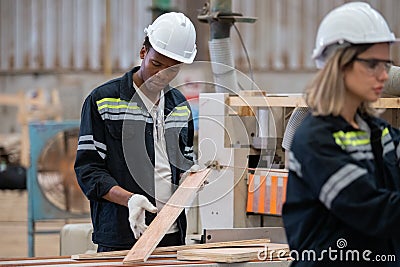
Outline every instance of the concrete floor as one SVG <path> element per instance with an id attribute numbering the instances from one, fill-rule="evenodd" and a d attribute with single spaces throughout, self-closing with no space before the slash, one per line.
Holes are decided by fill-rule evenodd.
<path id="1" fill-rule="evenodd" d="M 28 212 L 27 203 L 28 195 L 26 190 L 22 191 L 14 190 L 0 190 L 0 258 L 21 257 L 28 257 L 28 239 L 27 224 Z M 60 239 L 59 234 L 38 234 L 35 238 L 35 256 L 56 256 L 60 255 Z M 58 221 L 40 222 L 36 224 L 38 230 L 60 230 L 65 223 L 76 222 L 89 222 L 89 220 L 76 220 L 67 222 L 63 221 Z"/>

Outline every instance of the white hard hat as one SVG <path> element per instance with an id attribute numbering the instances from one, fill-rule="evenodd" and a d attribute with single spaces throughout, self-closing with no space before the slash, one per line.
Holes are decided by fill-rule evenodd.
<path id="1" fill-rule="evenodd" d="M 168 57 L 183 63 L 192 63 L 197 52 L 195 41 L 196 41 L 196 32 L 193 23 L 183 13 L 169 12 L 171 13 L 166 13 L 160 16 L 150 25 L 146 28 L 144 30 L 147 35 L 152 46 L 157 52 Z"/>
<path id="2" fill-rule="evenodd" d="M 329 12 L 324 18 L 319 26 L 314 50 L 313 51 L 312 57 L 315 61 L 318 68 L 322 68 L 330 54 L 338 48 L 341 47 L 352 44 L 368 44 L 386 42 L 392 42 L 396 41 L 395 35 L 391 31 L 386 21 L 379 12 L 372 8 L 369 4 L 362 2 L 351 2 L 336 8 Z"/>

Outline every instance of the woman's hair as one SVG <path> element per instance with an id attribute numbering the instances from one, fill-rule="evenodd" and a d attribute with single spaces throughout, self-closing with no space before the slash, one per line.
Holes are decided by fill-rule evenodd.
<path id="1" fill-rule="evenodd" d="M 352 45 L 342 48 L 337 49 L 326 62 L 324 68 L 320 70 L 305 90 L 305 98 L 307 105 L 311 108 L 313 115 L 339 115 L 343 107 L 346 89 L 345 90 L 344 75 L 345 70 L 352 68 L 355 58 L 360 54 L 369 48 L 374 44 L 361 44 L 359 45 Z M 376 115 L 377 113 L 370 103 L 363 102 L 359 108 L 362 113 L 367 113 L 371 115 Z"/>

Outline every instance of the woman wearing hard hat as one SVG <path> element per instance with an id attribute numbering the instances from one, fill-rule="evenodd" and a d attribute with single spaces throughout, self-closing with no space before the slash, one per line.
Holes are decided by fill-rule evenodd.
<path id="1" fill-rule="evenodd" d="M 287 189 L 287 199 L 283 209 L 284 225 L 294 261 L 292 266 L 399 266 L 400 256 L 400 131 L 377 117 L 377 111 L 372 108 L 371 104 L 379 99 L 391 65 L 390 46 L 396 40 L 383 17 L 366 3 L 354 2 L 340 6 L 328 13 L 319 26 L 313 57 L 321 69 L 306 89 L 305 99 L 312 112 L 304 119 L 295 134 L 289 158 L 289 175 Z"/>
<path id="2" fill-rule="evenodd" d="M 140 52 L 141 65 L 134 68 L 121 77 L 108 82 L 93 90 L 86 99 L 82 110 L 79 141 L 75 165 L 75 170 L 80 186 L 90 201 L 93 230 L 92 241 L 98 244 L 98 252 L 130 249 L 165 203 L 169 199 L 179 183 L 180 176 L 193 165 L 193 124 L 190 107 L 184 96 L 176 89 L 170 87 L 168 83 L 178 75 L 180 63 L 192 63 L 196 54 L 196 33 L 193 24 L 184 14 L 172 12 L 161 15 L 145 29 L 146 37 Z M 183 212 L 169 230 L 159 245 L 167 246 L 184 244 L 186 232 L 186 218 Z"/>

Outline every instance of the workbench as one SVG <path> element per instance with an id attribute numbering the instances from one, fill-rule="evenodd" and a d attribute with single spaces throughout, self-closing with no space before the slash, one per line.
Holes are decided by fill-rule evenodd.
<path id="1" fill-rule="evenodd" d="M 20 258 L 0 259 L 0 266 L 36 266 L 57 267 L 61 266 L 78 267 L 110 266 L 177 266 L 200 267 L 218 267 L 227 266 L 227 263 L 220 263 L 205 261 L 184 261 L 178 260 L 174 257 L 166 257 L 161 255 L 159 256 L 153 256 L 149 258 L 149 260 L 143 263 L 129 264 L 123 264 L 121 259 L 83 260 L 73 260 L 68 256 L 45 257 L 25 258 Z M 235 267 L 259 267 L 263 266 L 272 267 L 286 267 L 290 265 L 290 261 L 251 261 L 253 262 L 234 263 Z"/>

